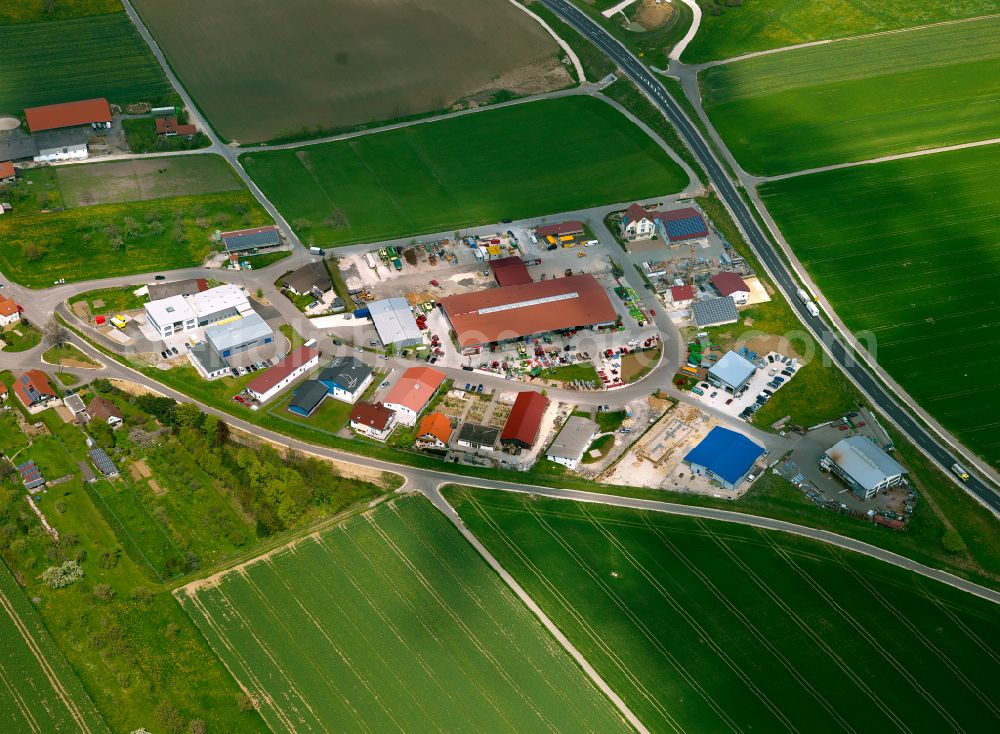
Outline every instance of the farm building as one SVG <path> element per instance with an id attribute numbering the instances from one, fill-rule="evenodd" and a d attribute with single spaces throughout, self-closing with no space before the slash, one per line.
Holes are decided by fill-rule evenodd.
<path id="1" fill-rule="evenodd" d="M 644 240 L 651 239 L 656 232 L 655 216 L 636 203 L 632 203 L 626 211 L 622 218 L 620 225 L 620 232 L 623 238 L 629 241 Z"/>
<path id="2" fill-rule="evenodd" d="M 706 379 L 712 385 L 723 389 L 733 394 L 737 394 L 744 390 L 757 370 L 756 365 L 734 351 L 731 350 L 709 368 Z"/>
<path id="3" fill-rule="evenodd" d="M 251 361 L 259 361 L 274 356 L 274 332 L 264 319 L 254 311 L 244 317 L 226 321 L 206 328 L 204 332 L 205 338 L 225 361 L 232 366 L 244 366 L 240 356 L 254 350 Z"/>
<path id="4" fill-rule="evenodd" d="M 907 471 L 881 448 L 865 436 L 853 436 L 841 440 L 825 452 L 820 460 L 820 467 L 830 471 L 844 482 L 855 496 L 862 500 L 872 499 L 878 492 L 903 484 Z"/>
<path id="5" fill-rule="evenodd" d="M 689 465 L 693 474 L 708 477 L 730 491 L 734 490 L 748 475 L 757 461 L 764 454 L 764 449 L 742 434 L 716 425 L 701 442 L 684 457 L 683 461 Z"/>
<path id="6" fill-rule="evenodd" d="M 399 348 L 403 348 L 423 343 L 423 335 L 416 322 L 409 304 L 405 298 L 395 297 L 371 302 L 367 307 L 380 340 L 384 346 L 394 345 Z"/>
<path id="7" fill-rule="evenodd" d="M 550 236 L 557 237 L 568 235 L 576 236 L 583 235 L 585 230 L 582 222 L 577 220 L 570 220 L 568 221 L 543 225 L 539 225 L 536 229 L 536 233 L 537 237 L 542 238 Z"/>
<path id="8" fill-rule="evenodd" d="M 118 407 L 112 402 L 99 396 L 95 396 L 87 405 L 86 412 L 89 419 L 93 421 L 101 421 L 106 423 L 113 428 L 123 423 L 123 415 Z"/>
<path id="9" fill-rule="evenodd" d="M 174 334 L 210 325 L 219 321 L 253 313 L 253 309 L 244 293 L 237 285 L 227 284 L 189 295 L 176 295 L 150 302 L 144 305 L 147 322 L 163 339 Z"/>
<path id="10" fill-rule="evenodd" d="M 20 320 L 20 311 L 16 303 L 12 300 L 4 296 L 0 296 L 0 326 L 6 327 L 15 323 Z"/>
<path id="11" fill-rule="evenodd" d="M 76 393 L 63 397 L 63 404 L 72 414 L 75 419 L 79 419 L 86 411 L 86 405 L 80 396 Z"/>
<path id="12" fill-rule="evenodd" d="M 56 394 L 51 385 L 46 374 L 38 369 L 30 369 L 14 380 L 13 388 L 24 406 L 29 409 L 34 407 L 43 405 L 49 401 L 56 398 Z"/>
<path id="13" fill-rule="evenodd" d="M 333 287 L 330 275 L 324 263 L 320 261 L 316 261 L 290 272 L 282 278 L 282 285 L 296 295 L 312 294 L 315 298 L 319 298 Z"/>
<path id="14" fill-rule="evenodd" d="M 543 416 L 550 402 L 548 398 L 539 392 L 529 390 L 518 393 L 512 408 L 500 436 L 500 444 L 507 450 L 517 454 L 521 450 L 529 450 L 534 444 L 537 439 Z"/>
<path id="15" fill-rule="evenodd" d="M 10 183 L 16 180 L 16 169 L 15 169 L 12 161 L 8 160 L 0 161 L 0 183 Z"/>
<path id="16" fill-rule="evenodd" d="M 110 478 L 119 476 L 119 472 L 116 466 L 106 452 L 102 448 L 96 447 L 88 452 L 88 455 L 97 470 L 105 477 Z"/>
<path id="17" fill-rule="evenodd" d="M 385 406 L 397 412 L 397 420 L 402 424 L 408 426 L 414 425 L 420 412 L 424 409 L 445 379 L 445 375 L 437 370 L 429 367 L 411 367 L 405 371 L 400 379 L 390 390 L 384 399 Z"/>
<path id="18" fill-rule="evenodd" d="M 38 152 L 37 142 L 32 136 L 23 134 L 19 131 L 14 131 L 13 133 L 9 133 L 0 140 L 0 160 L 19 161 L 33 158 Z"/>
<path id="19" fill-rule="evenodd" d="M 731 297 L 705 299 L 695 302 L 692 307 L 692 315 L 696 326 L 703 328 L 738 322 L 739 315 L 735 303 Z"/>
<path id="20" fill-rule="evenodd" d="M 326 386 L 317 380 L 305 380 L 295 389 L 293 398 L 288 405 L 288 411 L 306 417 L 312 414 L 328 394 Z"/>
<path id="21" fill-rule="evenodd" d="M 34 136 L 37 152 L 33 157 L 34 162 L 55 162 L 87 159 L 89 155 L 86 130 L 80 129 L 67 129 L 65 130 L 58 130 Z"/>
<path id="22" fill-rule="evenodd" d="M 421 448 L 445 449 L 452 434 L 452 426 L 449 418 L 441 413 L 432 412 L 422 418 L 417 430 L 416 445 Z"/>
<path id="23" fill-rule="evenodd" d="M 92 125 L 110 126 L 112 115 L 108 101 L 104 97 L 86 100 L 54 104 L 30 108 L 24 110 L 29 129 L 33 133 Z"/>
<path id="24" fill-rule="evenodd" d="M 179 136 L 191 139 L 197 131 L 196 125 L 190 124 L 179 124 L 175 116 L 158 116 L 155 120 L 155 127 L 157 136 L 167 138 Z"/>
<path id="25" fill-rule="evenodd" d="M 699 211 L 690 207 L 652 214 L 655 219 L 657 230 L 663 240 L 673 243 L 696 241 L 706 239 L 709 234 L 706 223 Z"/>
<path id="26" fill-rule="evenodd" d="M 330 395 L 340 401 L 350 403 L 356 402 L 373 380 L 373 371 L 368 365 L 352 356 L 337 357 L 326 365 L 317 377 L 327 388 Z"/>
<path id="27" fill-rule="evenodd" d="M 220 237 L 225 250 L 231 253 L 281 246 L 281 236 L 276 226 L 265 226 L 261 227 L 225 232 L 221 233 Z"/>
<path id="28" fill-rule="evenodd" d="M 280 393 L 298 377 L 304 374 L 312 368 L 318 365 L 320 353 L 315 347 L 303 345 L 288 354 L 276 364 L 254 378 L 247 386 L 248 391 L 254 399 L 261 403 L 265 403 Z"/>
<path id="29" fill-rule="evenodd" d="M 723 272 L 712 276 L 711 281 L 713 285 L 722 297 L 731 297 L 735 303 L 740 305 L 748 303 L 750 292 L 749 288 L 741 276 L 732 272 Z"/>
<path id="30" fill-rule="evenodd" d="M 670 287 L 670 295 L 672 304 L 678 308 L 689 308 L 694 299 L 694 289 L 692 285 L 676 285 Z"/>
<path id="31" fill-rule="evenodd" d="M 481 448 L 492 450 L 496 443 L 500 432 L 499 428 L 487 426 L 466 422 L 462 426 L 457 437 L 456 442 L 459 447 L 467 448 L 477 450 Z"/>
<path id="32" fill-rule="evenodd" d="M 519 340 L 549 332 L 611 325 L 617 321 L 617 314 L 603 286 L 589 273 L 444 297 L 438 302 L 456 332 L 459 344 L 464 353 L 473 353 L 490 344 Z"/>
<path id="33" fill-rule="evenodd" d="M 532 278 L 523 260 L 519 257 L 515 256 L 511 256 L 490 261 L 490 266 L 498 286 L 522 285 L 532 282 Z"/>
<path id="34" fill-rule="evenodd" d="M 147 286 L 147 290 L 150 301 L 160 300 L 174 296 L 187 296 L 204 291 L 208 289 L 207 281 L 203 278 L 165 282 L 156 282 Z"/>
<path id="35" fill-rule="evenodd" d="M 379 441 L 384 441 L 392 431 L 396 422 L 396 413 L 391 409 L 381 403 L 370 403 L 361 401 L 354 406 L 350 419 L 351 428 L 361 434 Z"/>
<path id="36" fill-rule="evenodd" d="M 578 416 L 570 416 L 546 452 L 546 458 L 570 469 L 576 469 L 584 454 L 593 441 L 599 430 L 598 426 L 594 421 Z"/>

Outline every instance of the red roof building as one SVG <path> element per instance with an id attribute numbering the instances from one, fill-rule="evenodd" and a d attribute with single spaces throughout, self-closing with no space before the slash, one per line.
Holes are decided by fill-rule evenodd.
<path id="1" fill-rule="evenodd" d="M 55 397 L 56 395 L 45 373 L 36 369 L 27 371 L 15 380 L 13 387 L 14 391 L 18 396 L 25 407 L 31 407 Z"/>
<path id="2" fill-rule="evenodd" d="M 95 123 L 106 123 L 111 122 L 112 116 L 108 101 L 103 98 L 49 105 L 25 109 L 25 115 L 29 129 L 33 133 L 41 131 L 80 126 Z"/>
<path id="3" fill-rule="evenodd" d="M 537 438 L 543 416 L 549 404 L 548 398 L 539 392 L 531 391 L 523 391 L 518 394 L 510 413 L 499 438 L 501 445 L 511 448 L 527 450 L 531 448 Z"/>
<path id="4" fill-rule="evenodd" d="M 444 297 L 439 302 L 456 332 L 458 341 L 463 350 L 476 348 L 492 343 L 518 339 L 548 332 L 615 323 L 617 314 L 603 286 L 591 274 L 580 274 L 567 277 L 490 289 L 477 292 Z"/>
<path id="5" fill-rule="evenodd" d="M 399 380 L 390 390 L 384 399 L 385 405 L 398 413 L 397 419 L 405 425 L 411 426 L 415 424 L 417 415 L 421 412 L 444 381 L 446 376 L 439 371 L 429 367 L 412 367 L 407 369 Z"/>
<path id="6" fill-rule="evenodd" d="M 735 300 L 740 301 L 741 300 L 745 301 L 751 291 L 741 276 L 732 272 L 723 272 L 712 276 L 711 281 L 722 297 L 733 296 Z"/>
<path id="7" fill-rule="evenodd" d="M 11 299 L 5 296 L 0 296 L 0 323 L 4 323 L 6 319 L 8 319 L 19 313 L 18 305 Z"/>
<path id="8" fill-rule="evenodd" d="M 371 403 L 360 401 L 353 407 L 350 419 L 350 424 L 353 429 L 365 435 L 378 440 L 385 440 L 394 426 L 396 416 L 395 412 L 381 403 Z"/>
<path id="9" fill-rule="evenodd" d="M 181 136 L 193 136 L 197 131 L 196 125 L 191 124 L 186 124 L 182 125 L 178 124 L 176 117 L 171 116 L 169 117 L 157 117 L 155 123 L 157 135 L 166 137 Z"/>
<path id="10" fill-rule="evenodd" d="M 499 286 L 521 285 L 533 282 L 532 278 L 525 264 L 520 257 L 512 256 L 490 261 L 490 265 L 494 276 Z"/>
<path id="11" fill-rule="evenodd" d="M 584 224 L 577 220 L 572 220 L 563 222 L 538 226 L 535 234 L 539 237 L 569 235 L 583 234 L 584 230 Z"/>
<path id="12" fill-rule="evenodd" d="M 683 285 L 681 286 L 672 286 L 670 290 L 672 302 L 678 304 L 692 301 L 694 297 L 694 290 L 692 285 Z"/>
<path id="13" fill-rule="evenodd" d="M 10 161 L 2 161 L 0 164 L 0 182 L 11 180 L 16 177 L 16 172 L 12 162 Z"/>
<path id="14" fill-rule="evenodd" d="M 282 360 L 253 379 L 246 387 L 259 402 L 265 402 L 289 385 L 294 378 L 302 374 L 310 367 L 318 364 L 319 351 L 313 347 L 303 345 L 289 353 Z"/>
<path id="15" fill-rule="evenodd" d="M 446 447 L 452 433 L 452 428 L 451 423 L 448 417 L 438 412 L 432 412 L 422 418 L 417 431 L 417 437 L 418 441 L 431 444 L 440 448 Z"/>
<path id="16" fill-rule="evenodd" d="M 709 236 L 706 222 L 698 210 L 691 207 L 661 212 L 657 212 L 652 215 L 658 222 L 663 236 L 672 242 L 677 242 L 694 239 L 701 239 Z"/>

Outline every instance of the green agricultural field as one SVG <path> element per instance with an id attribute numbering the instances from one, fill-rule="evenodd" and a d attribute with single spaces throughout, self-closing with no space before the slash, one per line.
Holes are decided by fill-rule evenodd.
<path id="1" fill-rule="evenodd" d="M 121 12 L 122 6 L 119 0 L 0 0 L 0 25 L 10 25 L 43 21 L 62 20 L 69 18 L 116 13 Z"/>
<path id="2" fill-rule="evenodd" d="M 996 416 L 1000 406 L 1000 388 L 995 379 L 1000 350 L 996 329 L 1000 314 L 995 277 L 1000 268 L 1000 194 L 995 181 L 1000 158 L 1000 146 L 989 146 L 798 177 L 762 186 L 762 198 L 802 263 L 843 320 L 867 344 L 882 366 L 927 410 L 966 444 L 996 466 L 1000 466 L 1000 434 Z"/>
<path id="3" fill-rule="evenodd" d="M 279 4 L 265 0 L 217 0 L 209 4 L 196 0 L 136 0 L 135 5 L 195 101 L 221 135 L 245 144 L 279 138 L 315 137 L 323 130 L 348 128 L 446 110 L 458 101 L 475 99 L 483 103 L 517 94 L 536 93 L 571 85 L 572 77 L 560 60 L 561 50 L 540 24 L 505 0 L 396 0 L 390 3 L 373 3 L 366 0 L 285 0 Z"/>
<path id="4" fill-rule="evenodd" d="M 825 732 L 898 730 L 911 732 L 990 731 L 1000 727 L 1000 709 L 988 684 L 1000 675 L 1000 616 L 992 603 L 872 559 L 798 537 L 715 522 L 520 495 L 453 489 L 448 495 L 464 521 L 525 588 L 652 732 L 775 731 Z"/>
<path id="5" fill-rule="evenodd" d="M 570 97 L 525 104 L 301 149 L 247 154 L 241 158 L 248 172 L 309 244 L 336 245 L 456 229 L 511 218 L 530 217 L 679 191 L 687 184 L 687 176 L 649 137 L 606 103 L 589 97 Z"/>
<path id="6" fill-rule="evenodd" d="M 57 212 L 4 216 L 0 222 L 0 269 L 13 280 L 30 287 L 47 287 L 60 277 L 69 281 L 87 279 L 98 273 L 105 277 L 197 266 L 214 249 L 210 239 L 216 229 L 256 226 L 270 223 L 270 219 L 251 194 L 245 190 L 129 203 L 88 206 Z"/>
<path id="7" fill-rule="evenodd" d="M 790 51 L 710 68 L 702 74 L 701 85 L 706 112 L 741 165 L 750 173 L 772 175 L 839 163 L 873 158 L 915 150 L 1000 137 L 1000 16 L 986 19 Z"/>
<path id="8" fill-rule="evenodd" d="M 222 156 L 210 155 L 191 155 L 141 160 L 128 160 L 58 167 L 56 180 L 65 205 L 69 208 L 99 204 L 119 203 L 242 190 L 243 183 Z"/>
<path id="9" fill-rule="evenodd" d="M 56 646 L 38 614 L 5 565 L 0 561 L 0 672 L 0 729 L 6 732 L 37 732 L 80 731 L 97 733 L 110 731 L 87 695 L 80 681 Z"/>
<path id="10" fill-rule="evenodd" d="M 996 13 L 998 8 L 993 0 L 928 0 L 919 4 L 906 0 L 880 0 L 876 3 L 860 3 L 853 0 L 826 0 L 822 2 L 795 0 L 756 0 L 740 3 L 709 0 L 701 4 L 705 10 L 698 33 L 681 57 L 685 63 L 697 63 L 729 58 L 746 53 L 789 46 L 824 39 L 839 38 L 917 26 Z"/>
<path id="11" fill-rule="evenodd" d="M 146 44 L 124 12 L 112 14 L 0 27 L 0 67 L 5 71 L 0 78 L 0 112 L 19 115 L 26 107 L 105 96 L 111 103 L 154 102 L 173 94 L 173 90 Z"/>
<path id="12" fill-rule="evenodd" d="M 211 581 L 179 590 L 175 595 L 238 680 L 259 702 L 261 714 L 274 732 L 379 731 L 526 731 L 621 732 L 629 730 L 611 705 L 453 527 L 423 498 L 409 495 Z"/>

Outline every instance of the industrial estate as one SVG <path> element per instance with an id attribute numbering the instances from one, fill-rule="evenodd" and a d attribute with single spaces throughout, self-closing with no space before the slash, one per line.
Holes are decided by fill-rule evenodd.
<path id="1" fill-rule="evenodd" d="M 1000 675 L 1000 395 L 995 384 L 998 265 L 996 185 L 1000 22 L 988 1 L 830 10 L 775 0 L 722 4 L 706 0 L 403 0 L 399 3 L 101 0 L 0 2 L 0 625 L 0 731 L 174 734 L 363 731 L 657 732 L 758 731 L 997 731 L 1000 709 L 989 683 Z"/>

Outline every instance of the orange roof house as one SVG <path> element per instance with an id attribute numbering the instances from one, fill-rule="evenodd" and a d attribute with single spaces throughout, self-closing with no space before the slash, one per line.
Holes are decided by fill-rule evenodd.
<path id="1" fill-rule="evenodd" d="M 0 181 L 6 181 L 15 178 L 16 172 L 12 162 L 13 161 L 0 161 Z"/>
<path id="2" fill-rule="evenodd" d="M 29 128 L 32 133 L 69 127 L 73 127 L 95 123 L 104 123 L 112 121 L 112 114 L 107 100 L 103 98 L 55 104 L 25 109 L 25 115 Z"/>
<path id="3" fill-rule="evenodd" d="M 384 398 L 384 404 L 399 413 L 398 420 L 406 425 L 414 425 L 417 416 L 445 380 L 445 375 L 439 371 L 429 367 L 412 367 L 407 370 Z"/>
<path id="4" fill-rule="evenodd" d="M 450 420 L 443 414 L 436 412 L 432 412 L 422 418 L 417 431 L 417 439 L 422 442 L 432 444 L 436 446 L 447 446 L 449 440 L 452 433 L 452 428 Z"/>

